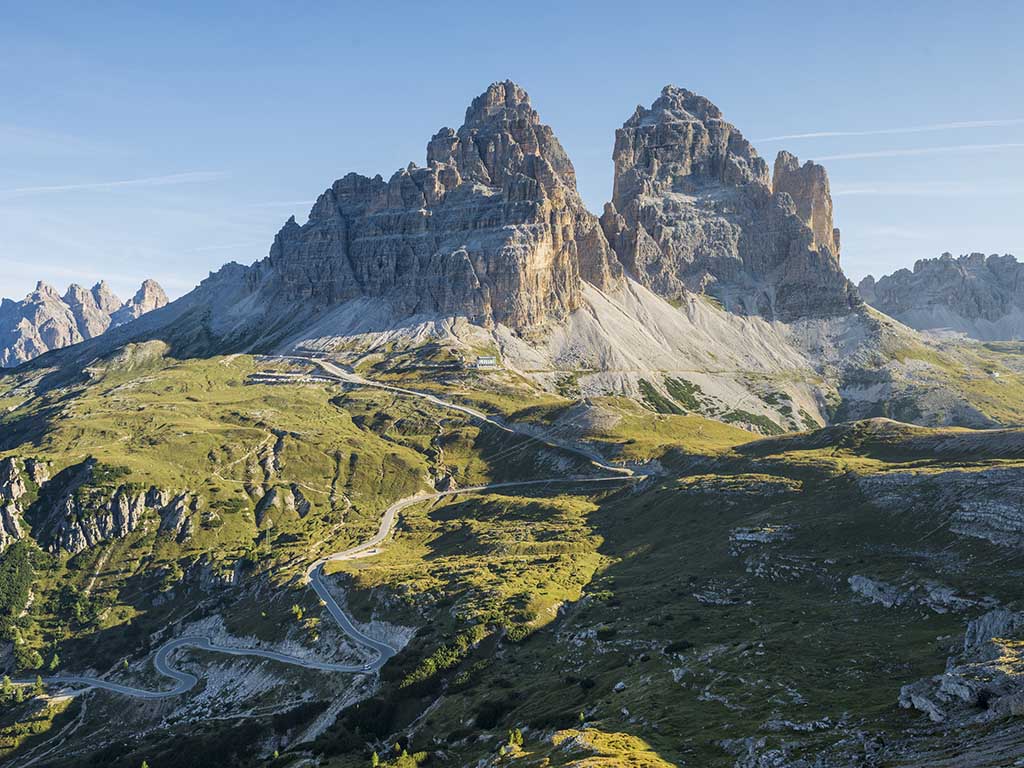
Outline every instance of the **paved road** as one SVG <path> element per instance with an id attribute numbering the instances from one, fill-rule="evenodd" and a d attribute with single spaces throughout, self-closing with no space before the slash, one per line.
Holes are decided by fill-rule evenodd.
<path id="1" fill-rule="evenodd" d="M 178 649 L 187 648 L 204 650 L 228 655 L 258 657 L 315 670 L 353 673 L 370 672 L 374 665 L 345 665 L 294 656 L 264 649 L 220 645 L 203 636 L 183 636 L 169 641 L 159 648 L 154 657 L 154 666 L 160 674 L 173 680 L 176 684 L 170 689 L 149 690 L 121 684 L 94 677 L 70 675 L 56 675 L 44 678 L 44 682 L 55 685 L 71 685 L 102 689 L 144 699 L 161 699 L 176 696 L 191 690 L 198 682 L 198 678 L 192 674 L 175 668 L 170 661 L 170 655 Z M 23 679 L 14 682 L 26 684 L 35 682 Z"/>
<path id="2" fill-rule="evenodd" d="M 327 561 L 343 561 L 372 556 L 380 552 L 380 546 L 393 530 L 399 513 L 409 506 L 458 494 L 487 492 L 507 488 L 559 484 L 595 484 L 645 479 L 645 475 L 636 474 L 631 469 L 609 465 L 597 454 L 581 446 L 555 441 L 501 421 L 471 407 L 446 401 L 431 394 L 385 384 L 366 379 L 319 358 L 293 356 L 284 359 L 295 359 L 316 364 L 331 378 L 350 384 L 376 388 L 424 400 L 440 407 L 457 411 L 509 433 L 525 437 L 584 457 L 596 467 L 613 474 L 601 477 L 564 476 L 555 478 L 504 482 L 432 493 L 420 492 L 393 503 L 383 513 L 377 532 L 367 540 L 347 550 L 326 556 L 312 563 L 306 572 L 310 584 L 342 631 L 357 644 L 373 651 L 377 658 L 362 665 L 335 664 L 261 649 L 219 645 L 204 636 L 184 636 L 170 640 L 159 648 L 154 657 L 154 665 L 158 673 L 174 681 L 173 688 L 154 690 L 142 689 L 88 676 L 58 675 L 42 678 L 48 684 L 97 688 L 138 698 L 153 700 L 178 696 L 192 689 L 199 681 L 195 675 L 175 668 L 169 658 L 177 649 L 190 648 L 237 656 L 257 657 L 314 670 L 351 673 L 378 672 L 398 650 L 385 643 L 370 637 L 357 628 L 335 599 L 324 580 L 323 567 Z M 16 680 L 20 684 L 33 684 L 31 680 Z"/>
<path id="3" fill-rule="evenodd" d="M 508 433 L 538 441 L 548 446 L 571 452 L 584 457 L 596 467 L 608 472 L 624 476 L 633 476 L 634 472 L 628 468 L 607 464 L 599 454 L 581 445 L 559 441 L 551 438 L 538 435 L 532 431 L 513 424 L 508 424 L 498 417 L 494 417 L 468 406 L 444 400 L 430 393 L 404 388 L 367 379 L 353 372 L 347 371 L 330 361 L 317 357 L 293 355 L 281 358 L 301 361 L 317 365 L 330 377 L 342 382 L 384 390 L 426 401 L 443 408 L 460 412 Z"/>

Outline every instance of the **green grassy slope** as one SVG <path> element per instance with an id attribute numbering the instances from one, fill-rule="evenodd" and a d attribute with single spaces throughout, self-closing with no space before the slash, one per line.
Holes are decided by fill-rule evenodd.
<path id="1" fill-rule="evenodd" d="M 296 705 L 296 688 L 321 709 L 351 682 L 298 675 L 286 693 L 265 694 L 257 713 L 235 722 L 165 724 L 108 696 L 89 700 L 95 718 L 126 717 L 145 739 L 119 737 L 98 748 L 107 724 L 90 720 L 88 749 L 55 765 L 187 765 L 180 742 L 204 765 L 296 765 L 311 753 L 336 766 L 366 766 L 375 750 L 386 765 L 734 766 L 748 737 L 797 759 L 854 765 L 872 750 L 893 761 L 910 728 L 930 745 L 940 738 L 921 729 L 921 715 L 896 708 L 899 686 L 940 672 L 984 597 L 1015 605 L 1024 555 L 955 533 L 933 513 L 881 510 L 862 496 L 857 479 L 873 474 L 1023 466 L 1019 431 L 926 430 L 881 420 L 767 439 L 691 414 L 660 414 L 616 397 L 583 404 L 534 390 L 513 378 L 387 369 L 387 380 L 440 392 L 564 440 L 586 439 L 616 461 L 648 464 L 655 477 L 638 487 L 529 487 L 498 493 L 457 495 L 407 508 L 381 555 L 331 566 L 356 618 L 413 627 L 413 640 L 383 669 L 380 689 L 342 712 L 311 746 L 281 743 L 277 760 L 251 744 L 277 723 L 283 738 L 298 727 L 272 720 Z M 59 657 L 62 665 L 118 672 L 124 659 L 139 665 L 156 641 L 149 636 L 179 619 L 219 615 L 230 632 L 272 643 L 287 637 L 321 648 L 318 606 L 296 578 L 311 560 L 366 538 L 389 502 L 438 483 L 461 485 L 572 474 L 586 468 L 568 455 L 476 425 L 456 413 L 388 393 L 315 382 L 270 385 L 254 373 L 303 369 L 244 356 L 178 362 L 149 349 L 95 367 L 88 382 L 34 395 L 32 374 L 0 377 L 0 456 L 47 461 L 54 473 L 92 458 L 100 469 L 84 487 L 84 498 L 106 498 L 121 483 L 190 493 L 199 499 L 192 535 L 182 540 L 160 532 L 152 512 L 146 526 L 72 556 L 32 549 L 33 599 L 26 614 L 7 625 L 24 668 Z M 847 580 L 856 574 L 913 589 L 935 579 L 979 605 L 966 614 L 937 612 L 916 601 L 889 610 L 854 593 Z M 272 488 L 284 497 L 298 489 L 311 506 L 304 515 L 279 503 L 257 522 L 257 505 Z M 198 572 L 231 575 L 212 587 Z M 312 708 L 289 716 L 306 725 L 316 715 Z M 29 520 L 39 490 L 28 489 Z"/>

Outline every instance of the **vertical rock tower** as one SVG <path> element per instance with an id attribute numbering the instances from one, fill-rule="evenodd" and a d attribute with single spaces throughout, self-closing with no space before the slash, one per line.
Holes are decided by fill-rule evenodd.
<path id="1" fill-rule="evenodd" d="M 320 196 L 304 226 L 291 219 L 277 235 L 268 259 L 260 265 L 258 281 L 284 291 L 289 300 L 311 301 L 323 306 L 358 297 L 385 298 L 399 315 L 426 313 L 464 316 L 486 327 L 502 324 L 518 330 L 533 329 L 563 319 L 581 304 L 581 279 L 607 289 L 621 277 L 621 268 L 602 234 L 598 220 L 586 210 L 577 192 L 574 167 L 549 126 L 542 124 L 525 91 L 510 81 L 493 84 L 471 103 L 460 129 L 442 128 L 428 143 L 426 168 L 411 164 L 388 179 L 348 174 Z"/>
<path id="2" fill-rule="evenodd" d="M 617 132 L 613 156 L 615 172 L 613 196 L 600 221 L 621 262 L 638 280 L 669 299 L 679 298 L 687 291 L 712 294 L 731 311 L 784 321 L 847 314 L 860 300 L 838 264 L 838 245 L 831 219 L 831 203 L 824 169 L 811 163 L 800 168 L 793 156 L 784 153 L 775 167 L 775 190 L 766 164 L 736 127 L 725 121 L 720 110 L 706 98 L 684 89 L 668 85 L 649 109 L 640 106 Z"/>
<path id="3" fill-rule="evenodd" d="M 779 151 L 774 164 L 772 186 L 774 193 L 788 193 L 796 206 L 797 214 L 812 231 L 814 249 L 827 248 L 838 259 L 840 237 L 839 230 L 833 226 L 833 210 L 828 178 L 824 167 L 807 160 L 802 167 L 797 157 L 786 151 Z"/>

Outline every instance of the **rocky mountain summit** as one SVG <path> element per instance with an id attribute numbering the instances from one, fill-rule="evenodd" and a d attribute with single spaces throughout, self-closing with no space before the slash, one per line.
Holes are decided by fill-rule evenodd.
<path id="1" fill-rule="evenodd" d="M 853 418 L 887 416 L 929 424 L 991 426 L 1017 414 L 1002 389 L 976 387 L 967 379 L 950 380 L 962 363 L 932 349 L 917 334 L 869 308 L 843 273 L 826 169 L 781 151 L 772 168 L 710 100 L 681 88 L 667 86 L 649 108 L 640 106 L 615 135 L 613 196 L 599 219 L 587 211 L 577 191 L 573 165 L 520 86 L 508 81 L 492 84 L 469 105 L 461 128 L 442 128 L 427 143 L 425 168 L 410 163 L 389 178 L 345 174 L 319 197 L 304 224 L 289 218 L 275 238 L 267 257 L 248 266 L 229 263 L 173 304 L 72 353 L 77 359 L 63 370 L 77 370 L 131 342 L 159 340 L 178 358 L 245 352 L 327 354 L 351 361 L 370 350 L 414 354 L 429 344 L 449 345 L 465 358 L 496 353 L 502 364 L 552 393 L 570 384 L 580 399 L 625 394 L 656 409 L 697 413 L 767 433 Z"/>
<path id="2" fill-rule="evenodd" d="M 89 290 L 73 283 L 62 297 L 54 287 L 40 281 L 33 292 L 20 302 L 4 299 L 0 305 L 0 367 L 16 366 L 50 350 L 57 349 L 99 336 L 110 328 L 127 323 L 150 311 L 165 306 L 169 300 L 157 281 L 145 280 L 131 300 L 122 302 L 103 280 Z"/>
<path id="3" fill-rule="evenodd" d="M 325 307 L 360 297 L 386 298 L 400 315 L 435 313 L 463 316 L 485 327 L 500 324 L 521 330 L 559 321 L 581 305 L 580 279 L 608 288 L 622 274 L 594 216 L 585 209 L 576 189 L 574 167 L 549 126 L 543 125 L 524 91 L 512 82 L 494 83 L 470 105 L 460 129 L 442 128 L 427 144 L 427 167 L 407 166 L 386 180 L 351 173 L 334 183 L 317 201 L 305 226 L 290 219 L 276 236 L 268 259 L 256 265 L 248 280 L 263 289 L 280 290 L 289 301 L 311 301 Z"/>
<path id="4" fill-rule="evenodd" d="M 586 285 L 610 295 L 631 280 L 672 301 L 703 293 L 714 295 L 730 312 L 781 320 L 849 314 L 860 302 L 838 264 L 838 234 L 832 226 L 828 181 L 823 168 L 780 153 L 773 179 L 764 160 L 708 99 L 669 85 L 650 110 L 641 107 L 616 135 L 614 195 L 600 220 L 586 210 L 577 191 L 574 167 L 550 127 L 541 122 L 525 91 L 510 80 L 493 84 L 470 104 L 460 129 L 442 128 L 428 142 L 425 168 L 411 164 L 386 179 L 349 173 L 319 197 L 304 225 L 291 218 L 276 236 L 268 257 L 248 269 L 232 264 L 203 284 L 210 328 L 223 338 L 247 344 L 283 341 L 348 302 L 369 299 L 387 304 L 387 311 L 359 310 L 363 331 L 408 319 L 463 318 L 473 325 L 538 338 L 585 306 Z"/>
<path id="5" fill-rule="evenodd" d="M 669 299 L 680 299 L 686 292 L 710 293 L 731 311 L 787 321 L 804 318 L 847 314 L 859 303 L 855 292 L 839 266 L 838 233 L 832 226 L 832 205 L 825 168 L 809 162 L 802 167 L 793 155 L 780 151 L 771 177 L 767 165 L 739 130 L 724 120 L 721 111 L 707 99 L 684 89 L 667 86 L 649 110 L 641 106 L 616 134 L 614 154 L 615 173 L 613 199 L 606 205 L 601 224 L 620 259 L 636 279 Z"/>
<path id="6" fill-rule="evenodd" d="M 916 262 L 913 270 L 903 269 L 877 279 L 870 275 L 863 279 L 859 285 L 860 294 L 866 302 L 907 325 L 919 330 L 950 330 L 983 340 L 1010 340 L 1024 338 L 1024 266 L 1012 255 L 985 255 L 979 252 L 954 258 L 949 252 L 936 259 L 924 259 Z"/>

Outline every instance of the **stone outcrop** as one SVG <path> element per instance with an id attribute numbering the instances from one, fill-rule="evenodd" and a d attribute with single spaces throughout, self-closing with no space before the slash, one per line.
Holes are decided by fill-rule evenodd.
<path id="1" fill-rule="evenodd" d="M 839 230 L 833 226 L 833 208 L 827 174 L 823 166 L 808 161 L 801 166 L 797 157 L 786 151 L 779 151 L 774 164 L 772 186 L 774 193 L 788 193 L 796 206 L 797 214 L 812 231 L 814 249 L 825 247 L 838 258 L 840 238 Z"/>
<path id="2" fill-rule="evenodd" d="M 968 623 L 962 650 L 948 659 L 945 671 L 941 674 L 903 686 L 900 691 L 899 702 L 902 707 L 922 711 L 934 722 L 961 725 L 985 722 L 1024 715 L 1024 614 L 1000 608 L 988 612 Z"/>
<path id="3" fill-rule="evenodd" d="M 975 471 L 955 469 L 923 476 L 908 472 L 893 472 L 862 477 L 858 481 L 858 487 L 871 502 L 884 509 L 895 511 L 943 509 L 948 516 L 950 529 L 955 533 L 989 541 L 1002 547 L 1024 547 L 1024 508 L 1019 501 L 1024 491 L 1024 473 L 1017 467 L 997 467 Z"/>
<path id="4" fill-rule="evenodd" d="M 349 299 L 365 297 L 386 299 L 398 315 L 435 314 L 466 317 L 487 328 L 502 324 L 520 331 L 563 319 L 581 304 L 581 279 L 608 288 L 622 273 L 595 217 L 586 210 L 577 192 L 573 166 L 550 128 L 542 123 L 523 89 L 511 82 L 495 83 L 471 103 L 460 129 L 443 128 L 428 142 L 426 168 L 410 164 L 387 180 L 350 173 L 333 184 L 316 202 L 305 225 L 290 219 L 276 236 L 269 255 L 248 278 L 250 286 L 281 291 L 285 300 L 326 308 Z"/>
<path id="5" fill-rule="evenodd" d="M 16 461 L 12 456 L 0 460 L 0 501 L 18 502 L 27 492 L 27 488 Z"/>
<path id="6" fill-rule="evenodd" d="M 4 299 L 0 303 L 0 367 L 16 366 L 50 350 L 62 348 L 101 335 L 111 327 L 121 325 L 168 303 L 167 297 L 158 284 L 147 279 L 131 301 L 121 302 L 105 283 L 101 282 L 89 290 L 73 283 L 62 297 L 53 287 L 43 282 L 38 283 L 35 290 L 20 302 Z"/>
<path id="7" fill-rule="evenodd" d="M 641 106 L 616 134 L 614 153 L 615 178 L 613 196 L 601 219 L 604 231 L 630 275 L 668 299 L 681 299 L 687 292 L 710 293 L 731 311 L 785 321 L 847 314 L 861 302 L 839 266 L 838 245 L 831 221 L 831 203 L 824 169 L 811 163 L 801 167 L 792 155 L 781 153 L 775 167 L 775 190 L 765 161 L 710 100 L 684 89 L 668 85 L 649 110 Z"/>
<path id="8" fill-rule="evenodd" d="M 870 275 L 859 283 L 860 294 L 867 303 L 913 328 L 920 330 L 951 330 L 984 340 L 1010 340 L 1024 338 L 1024 265 L 1011 255 L 989 255 L 974 253 L 954 258 L 949 252 L 938 258 L 918 260 L 912 270 L 903 269 L 877 279 Z"/>
<path id="9" fill-rule="evenodd" d="M 12 456 L 0 460 L 0 553 L 6 550 L 9 545 L 15 541 L 24 537 L 21 521 L 22 511 L 22 498 L 27 494 L 28 490 L 17 461 Z"/>
<path id="10" fill-rule="evenodd" d="M 933 580 L 927 580 L 922 583 L 897 585 L 856 574 L 847 579 L 852 591 L 871 602 L 879 604 L 886 608 L 921 605 L 939 614 L 965 611 L 979 605 L 991 605 L 987 599 L 979 600 L 962 597 L 949 586 Z"/>
<path id="11" fill-rule="evenodd" d="M 160 521 L 158 530 L 171 536 L 180 543 L 189 539 L 193 531 L 193 515 L 198 507 L 198 499 L 185 492 L 173 497 L 154 488 L 147 497 L 147 506 L 159 510 Z"/>
<path id="12" fill-rule="evenodd" d="M 89 459 L 81 463 L 68 467 L 43 484 L 37 498 L 25 510 L 25 516 L 31 524 L 33 537 L 42 548 L 54 553 L 62 551 L 74 554 L 112 538 L 122 538 L 147 525 L 152 512 L 161 520 L 161 530 L 167 530 L 163 522 L 172 515 L 173 498 L 168 492 L 155 488 L 143 490 L 129 483 L 113 485 L 95 483 L 95 460 Z M 182 525 L 174 532 L 180 537 Z"/>

